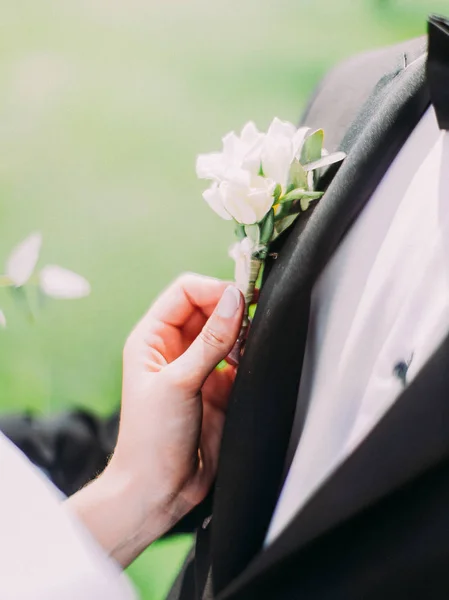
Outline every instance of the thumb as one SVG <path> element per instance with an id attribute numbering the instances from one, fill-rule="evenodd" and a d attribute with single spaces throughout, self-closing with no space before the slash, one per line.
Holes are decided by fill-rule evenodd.
<path id="1" fill-rule="evenodd" d="M 170 365 L 173 376 L 192 393 L 199 391 L 207 378 L 220 361 L 228 355 L 236 341 L 240 330 L 243 315 L 244 301 L 241 292 L 234 286 L 230 285 L 225 290 L 214 311 L 206 323 L 199 335 L 182 355 Z"/>

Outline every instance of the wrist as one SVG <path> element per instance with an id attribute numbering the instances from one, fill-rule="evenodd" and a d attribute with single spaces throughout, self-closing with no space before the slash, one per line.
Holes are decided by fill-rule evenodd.
<path id="1" fill-rule="evenodd" d="M 68 508 L 77 515 L 105 551 L 123 567 L 127 566 L 147 547 L 173 525 L 170 507 L 170 503 L 167 499 L 152 497 L 143 497 L 136 482 L 125 472 L 120 472 L 113 468 L 108 467 L 99 477 L 66 501 Z"/>

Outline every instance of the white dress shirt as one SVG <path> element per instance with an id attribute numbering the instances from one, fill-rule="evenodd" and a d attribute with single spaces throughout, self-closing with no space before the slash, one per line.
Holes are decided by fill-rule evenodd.
<path id="1" fill-rule="evenodd" d="M 291 449 L 293 460 L 270 525 L 266 543 L 273 541 L 314 493 L 369 433 L 427 361 L 449 330 L 449 133 L 439 131 L 433 108 L 429 108 L 391 166 L 367 205 L 320 276 L 313 290 L 309 330 L 299 398 L 309 400 L 309 409 L 299 444 Z M 398 363 L 409 364 L 404 382 L 394 369 Z"/>
<path id="2" fill-rule="evenodd" d="M 132 600 L 136 598 L 128 582 L 115 563 L 108 558 L 85 529 L 65 508 L 60 494 L 12 443 L 0 433 L 0 600 Z"/>

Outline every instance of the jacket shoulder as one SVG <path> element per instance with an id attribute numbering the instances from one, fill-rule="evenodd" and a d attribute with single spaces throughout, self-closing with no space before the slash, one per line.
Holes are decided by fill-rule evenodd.
<path id="1" fill-rule="evenodd" d="M 337 149 L 347 130 L 356 117 L 382 77 L 396 70 L 400 71 L 422 55 L 426 51 L 427 37 L 421 37 L 391 46 L 377 49 L 352 56 L 333 67 L 319 84 L 308 103 L 301 119 L 302 124 L 315 128 L 324 128 L 326 136 L 326 147 L 330 152 Z"/>

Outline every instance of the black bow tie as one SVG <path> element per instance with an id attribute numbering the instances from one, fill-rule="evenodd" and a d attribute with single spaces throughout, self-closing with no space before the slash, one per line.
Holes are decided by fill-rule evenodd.
<path id="1" fill-rule="evenodd" d="M 427 72 L 427 79 L 430 91 L 431 100 L 435 110 L 440 129 L 449 130 L 449 20 L 439 16 L 430 16 L 428 22 L 428 49 Z"/>

